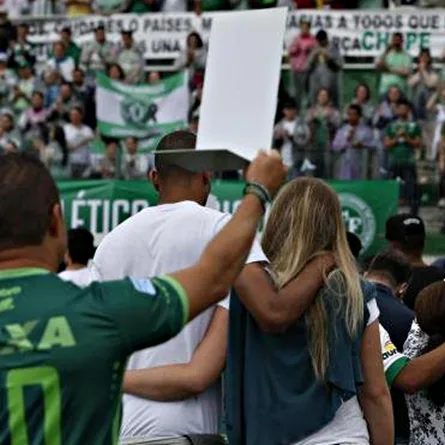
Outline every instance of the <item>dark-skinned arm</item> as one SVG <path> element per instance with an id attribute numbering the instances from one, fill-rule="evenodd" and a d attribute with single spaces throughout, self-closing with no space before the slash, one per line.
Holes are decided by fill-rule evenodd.
<path id="1" fill-rule="evenodd" d="M 437 348 L 430 352 L 414 359 L 407 364 L 394 380 L 393 386 L 405 393 L 412 394 L 422 389 L 427 388 L 440 379 L 445 373 L 445 343 Z"/>
<path id="2" fill-rule="evenodd" d="M 273 282 L 263 265 L 256 263 L 246 265 L 235 283 L 235 289 L 239 298 L 264 331 L 274 333 L 282 332 L 289 326 L 297 321 L 309 307 L 323 284 L 326 273 L 335 264 L 331 255 L 323 255 L 311 261 L 297 277 L 281 289 L 277 291 Z"/>

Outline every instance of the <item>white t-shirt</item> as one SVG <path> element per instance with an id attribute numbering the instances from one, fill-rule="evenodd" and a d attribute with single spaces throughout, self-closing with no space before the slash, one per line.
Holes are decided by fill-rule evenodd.
<path id="1" fill-rule="evenodd" d="M 93 269 L 98 279 L 102 281 L 131 276 L 137 278 L 145 278 L 176 271 L 191 266 L 196 263 L 207 244 L 228 221 L 231 216 L 189 201 L 162 205 L 145 209 L 124 222 L 107 235 L 99 246 L 93 261 Z M 164 403 L 147 400 L 128 395 L 124 395 L 124 408 L 121 435 L 124 439 L 139 437 L 152 439 L 179 436 L 185 434 L 213 434 L 218 432 L 221 412 L 221 390 L 219 382 L 198 396 L 182 401 Z M 190 323 L 174 338 L 164 344 L 135 353 L 129 360 L 128 369 L 136 369 L 190 362 L 196 348 L 204 337 L 215 308 L 213 307 L 198 316 Z M 248 262 L 267 261 L 260 247 L 257 243 L 252 249 Z M 228 301 L 222 306 L 228 308 Z"/>
<path id="2" fill-rule="evenodd" d="M 67 270 L 59 273 L 59 277 L 65 281 L 70 281 L 80 287 L 85 287 L 89 285 L 93 280 L 91 270 L 87 267 L 81 269 L 75 270 Z"/>
<path id="3" fill-rule="evenodd" d="M 369 436 L 366 422 L 364 417 L 356 395 L 354 397 L 343 403 L 337 411 L 332 421 L 323 428 L 312 435 L 293 445 L 333 445 L 340 444 L 363 445 L 369 445 Z M 369 317 L 368 326 L 379 318 L 379 310 L 376 302 L 374 298 L 368 304 Z"/>
<path id="4" fill-rule="evenodd" d="M 71 124 L 65 124 L 63 128 L 67 145 L 75 143 L 85 138 L 89 138 L 94 136 L 93 130 L 87 125 L 83 125 L 80 127 L 76 127 Z M 90 147 L 89 143 L 85 143 L 74 151 L 70 151 L 70 155 L 69 160 L 71 164 L 79 164 L 86 165 L 90 163 Z"/>
<path id="5" fill-rule="evenodd" d="M 289 121 L 284 120 L 282 126 L 283 128 L 289 136 L 289 137 L 285 139 L 282 145 L 281 150 L 282 159 L 284 164 L 288 167 L 293 167 L 294 163 L 293 146 L 292 138 L 295 131 L 296 124 L 296 120 Z"/>

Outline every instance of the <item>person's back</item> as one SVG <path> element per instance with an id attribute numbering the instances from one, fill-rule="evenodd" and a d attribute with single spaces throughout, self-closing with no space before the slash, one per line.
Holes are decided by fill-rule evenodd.
<path id="1" fill-rule="evenodd" d="M 408 287 L 404 295 L 404 301 L 407 307 L 414 310 L 416 300 L 419 293 L 425 288 L 429 285 L 435 282 L 444 280 L 445 276 L 445 272 L 434 266 L 430 266 L 424 265 L 422 266 L 414 266 L 412 270 L 412 277 Z"/>
<path id="2" fill-rule="evenodd" d="M 0 272 L 0 292 L 2 307 L 0 314 L 0 399 L 0 443 L 22 444 L 27 443 L 35 445 L 43 443 L 71 445 L 86 444 L 113 444 L 120 421 L 121 395 L 120 384 L 125 367 L 126 356 L 134 350 L 169 338 L 180 329 L 182 315 L 178 311 L 175 331 L 156 334 L 154 325 L 152 342 L 142 340 L 144 330 L 147 339 L 149 329 L 144 318 L 131 316 L 121 303 L 123 299 L 138 298 L 133 294 L 135 290 L 130 280 L 120 283 L 95 284 L 83 289 L 62 280 L 55 275 L 43 269 L 18 269 Z M 159 326 L 164 324 L 163 311 L 170 312 L 165 305 L 157 314 Z M 147 302 L 141 301 L 140 309 L 148 317 Z M 28 434 L 34 438 L 28 443 Z"/>
<path id="3" fill-rule="evenodd" d="M 366 274 L 366 279 L 374 284 L 376 289 L 376 299 L 380 314 L 379 319 L 380 323 L 388 334 L 399 352 L 403 351 L 404 344 L 410 331 L 415 316 L 414 312 L 403 304 L 400 298 L 406 288 L 411 277 L 411 268 L 407 259 L 403 254 L 394 249 L 388 249 L 381 252 L 373 259 Z M 409 420 L 404 395 L 401 391 L 392 386 L 391 393 L 393 408 L 396 439 L 402 442 L 409 438 Z M 385 354 L 391 352 L 386 350 L 383 355 L 385 360 Z"/>
<path id="4" fill-rule="evenodd" d="M 120 278 L 129 274 L 136 277 L 153 276 L 189 267 L 200 256 L 206 245 L 228 220 L 229 216 L 189 201 L 162 205 L 145 209 L 120 225 L 104 238 L 95 255 L 93 268 L 101 281 Z M 124 415 L 121 435 L 125 438 L 146 436 L 148 432 L 151 439 L 193 433 L 217 433 L 220 417 L 220 386 L 218 382 L 205 392 L 195 397 L 180 401 L 173 401 L 166 403 L 153 401 L 124 394 Z M 135 353 L 128 362 L 128 369 L 139 369 L 178 363 L 188 363 L 191 359 L 194 351 L 204 337 L 215 307 L 209 309 L 190 323 L 173 339 L 163 345 Z M 115 252 L 122 252 L 119 256 L 115 256 Z"/>

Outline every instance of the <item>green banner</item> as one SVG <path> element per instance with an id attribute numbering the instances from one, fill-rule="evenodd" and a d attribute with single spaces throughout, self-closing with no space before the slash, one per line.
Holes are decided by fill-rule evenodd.
<path id="1" fill-rule="evenodd" d="M 157 195 L 152 185 L 144 181 L 63 181 L 58 183 L 67 224 L 71 228 L 85 225 L 95 236 L 97 242 L 117 225 L 130 216 L 149 206 L 156 205 Z M 399 184 L 394 181 L 335 181 L 330 183 L 339 195 L 342 206 L 343 219 L 347 229 L 360 237 L 364 246 L 362 254 L 366 256 L 373 255 L 385 245 L 384 236 L 386 218 L 398 212 L 398 204 Z M 212 206 L 222 211 L 231 213 L 235 211 L 241 200 L 243 183 L 234 181 L 214 181 L 212 188 Z"/>

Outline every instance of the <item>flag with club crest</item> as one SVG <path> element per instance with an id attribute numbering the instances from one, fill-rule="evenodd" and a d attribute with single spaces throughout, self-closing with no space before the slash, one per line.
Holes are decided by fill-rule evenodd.
<path id="1" fill-rule="evenodd" d="M 187 74 L 184 70 L 152 85 L 131 85 L 111 79 L 102 73 L 98 73 L 96 79 L 96 114 L 100 133 L 105 136 L 116 138 L 126 138 L 132 136 L 139 139 L 139 148 L 143 151 L 150 151 L 155 148 L 160 138 L 171 131 L 187 128 L 188 122 L 189 99 L 188 78 Z"/>

